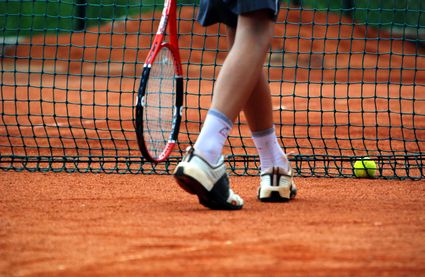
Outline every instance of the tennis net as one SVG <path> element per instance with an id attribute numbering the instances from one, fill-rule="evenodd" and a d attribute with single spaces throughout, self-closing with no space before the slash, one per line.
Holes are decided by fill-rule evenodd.
<path id="1" fill-rule="evenodd" d="M 138 150 L 134 128 L 134 104 L 144 60 L 152 42 L 160 17 L 162 1 L 10 1 L 0 4 L 0 146 L 0 169 L 5 170 L 169 174 L 188 146 L 193 144 L 200 130 L 211 100 L 214 82 L 227 53 L 225 26 L 219 25 L 203 28 L 196 22 L 197 4 L 192 1 L 178 1 L 178 31 L 185 78 L 185 105 L 178 146 L 167 162 L 155 165 L 145 161 Z M 379 177 L 420 179 L 424 177 L 425 144 L 425 16 L 422 1 L 355 1 L 330 1 L 283 2 L 276 25 L 272 45 L 263 69 L 268 73 L 272 93 L 275 127 L 280 142 L 286 152 L 293 152 L 292 159 L 297 176 L 353 177 L 353 162 L 365 156 L 377 161 Z M 231 172 L 238 175 L 257 175 L 259 163 L 245 118 L 241 113 L 224 149 Z"/>

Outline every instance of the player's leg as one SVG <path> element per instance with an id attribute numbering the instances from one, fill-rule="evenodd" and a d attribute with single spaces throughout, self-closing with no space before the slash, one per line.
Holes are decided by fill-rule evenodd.
<path id="1" fill-rule="evenodd" d="M 262 201 L 286 201 L 296 196 L 296 187 L 293 178 L 292 170 L 287 157 L 278 142 L 275 131 L 273 127 L 273 119 L 272 100 L 269 85 L 264 70 L 259 78 L 257 83 L 246 105 L 243 109 L 253 136 L 254 141 L 260 158 L 261 170 L 261 183 L 258 192 L 258 198 Z M 236 29 L 228 27 L 228 37 L 229 47 L 231 48 L 234 41 Z"/>
<path id="2" fill-rule="evenodd" d="M 261 169 L 262 173 L 271 167 L 276 166 L 289 170 L 289 162 L 286 155 L 280 146 L 276 136 L 276 132 L 274 128 L 273 119 L 272 100 L 269 86 L 264 72 L 259 78 L 254 92 L 249 99 L 244 108 L 244 113 L 249 125 L 256 148 L 260 157 Z"/>
<path id="3" fill-rule="evenodd" d="M 210 208 L 227 209 L 238 209 L 242 207 L 243 203 L 242 199 L 229 188 L 227 176 L 223 164 L 223 158 L 219 159 L 225 141 L 235 118 L 240 111 L 248 102 L 253 91 L 257 86 L 258 78 L 262 73 L 262 67 L 271 37 L 273 27 L 269 11 L 263 10 L 242 15 L 238 17 L 238 31 L 235 37 L 235 44 L 225 62 L 216 84 L 212 106 L 208 114 L 195 146 L 196 151 L 192 148 L 176 169 L 175 176 L 181 186 L 191 193 L 197 194 L 201 203 Z M 257 2 L 261 5 L 268 4 L 264 2 Z M 247 47 L 248 44 L 255 47 Z M 282 175 L 277 171 L 278 176 Z M 259 124 L 257 127 L 261 129 Z"/>
<path id="4" fill-rule="evenodd" d="M 287 157 L 279 145 L 275 133 L 273 122 L 272 100 L 269 85 L 264 71 L 262 71 L 247 102 L 243 110 L 246 117 L 260 156 L 261 166 L 262 170 L 264 171 L 273 166 L 278 166 L 288 170 L 289 163 Z M 229 26 L 227 29 L 229 48 L 233 47 L 235 37 L 236 29 Z"/>
<path id="5" fill-rule="evenodd" d="M 241 209 L 244 201 L 230 189 L 226 171 L 221 153 L 225 141 L 236 117 L 245 105 L 253 90 L 261 73 L 266 54 L 273 31 L 273 23 L 268 12 L 263 10 L 238 17 L 238 30 L 236 34 L 234 46 L 231 50 L 224 63 L 215 86 L 212 106 L 209 111 L 200 134 L 193 148 L 189 149 L 182 162 L 176 167 L 174 175 L 180 186 L 190 193 L 196 194 L 201 204 L 212 209 Z"/>
<path id="6" fill-rule="evenodd" d="M 219 111 L 233 122 L 239 113 L 245 106 L 258 82 L 258 77 L 263 73 L 263 66 L 273 33 L 274 25 L 273 21 L 268 10 L 261 10 L 244 14 L 238 16 L 238 23 L 233 45 L 225 61 L 217 79 L 214 90 L 214 94 L 211 108 Z"/>
<path id="7" fill-rule="evenodd" d="M 263 70 L 263 65 L 273 31 L 273 22 L 268 10 L 262 10 L 238 16 L 237 31 L 234 37 L 234 42 L 225 60 L 216 82 L 214 90 L 214 94 L 211 107 L 206 118 L 200 134 L 194 146 L 206 160 L 213 164 L 218 160 L 221 154 L 223 146 L 232 127 L 234 120 L 249 100 L 253 91 L 257 86 L 258 80 Z"/>
<path id="8" fill-rule="evenodd" d="M 256 132 L 272 128 L 273 124 L 272 105 L 269 85 L 264 71 L 263 71 L 254 87 L 252 92 L 243 110 L 247 119 L 251 132 Z M 236 32 L 236 28 L 227 26 L 228 47 L 230 51 L 234 43 Z"/>

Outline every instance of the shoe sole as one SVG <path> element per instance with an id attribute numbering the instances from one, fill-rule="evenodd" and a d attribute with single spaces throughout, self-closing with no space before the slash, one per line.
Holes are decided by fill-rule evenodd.
<path id="1" fill-rule="evenodd" d="M 216 183 L 211 191 L 208 191 L 203 185 L 193 178 L 189 176 L 184 174 L 184 168 L 178 168 L 174 174 L 174 178 L 182 189 L 191 194 L 197 195 L 200 203 L 201 204 L 206 207 L 215 210 L 240 210 L 243 206 L 229 204 L 225 195 L 225 191 L 229 189 L 228 187 L 220 189 L 219 184 L 221 179 Z"/>
<path id="2" fill-rule="evenodd" d="M 260 189 L 262 188 L 259 188 L 257 198 L 262 202 L 274 202 L 272 203 L 281 202 L 288 202 L 296 197 L 297 191 L 298 190 L 294 189 L 291 188 L 290 196 L 289 198 L 285 197 L 282 197 L 278 191 L 272 191 L 269 197 L 260 198 Z"/>

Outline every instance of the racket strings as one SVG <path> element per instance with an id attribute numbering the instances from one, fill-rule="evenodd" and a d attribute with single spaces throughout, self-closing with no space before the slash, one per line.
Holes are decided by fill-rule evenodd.
<path id="1" fill-rule="evenodd" d="M 171 52 L 168 48 L 164 47 L 158 53 L 153 64 L 152 65 L 145 93 L 144 110 L 144 119 L 145 130 L 144 134 L 145 138 L 145 143 L 152 156 L 157 157 L 161 154 L 169 139 L 172 131 L 176 87 L 174 59 Z"/>

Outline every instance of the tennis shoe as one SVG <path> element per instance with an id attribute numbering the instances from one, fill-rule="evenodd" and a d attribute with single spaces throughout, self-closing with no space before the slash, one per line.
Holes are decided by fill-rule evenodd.
<path id="1" fill-rule="evenodd" d="M 193 147 L 189 147 L 186 154 L 181 162 L 177 166 L 173 174 L 179 186 L 191 194 L 194 194 L 198 196 L 200 204 L 214 210 L 240 210 L 243 206 L 243 200 L 240 196 L 236 194 L 230 189 L 228 176 L 226 172 L 226 168 L 222 155 L 217 165 L 211 165 L 200 156 L 196 152 Z"/>
<path id="2" fill-rule="evenodd" d="M 271 167 L 261 174 L 260 179 L 260 186 L 258 190 L 258 200 L 265 202 L 286 202 L 296 197 L 297 191 L 293 178 L 293 171 L 290 166 L 287 171 L 280 167 Z"/>

